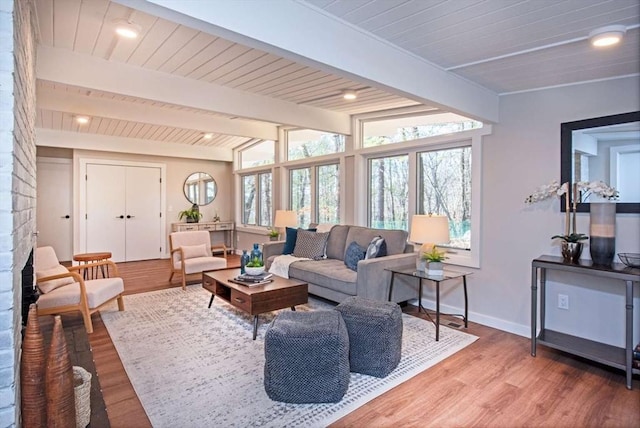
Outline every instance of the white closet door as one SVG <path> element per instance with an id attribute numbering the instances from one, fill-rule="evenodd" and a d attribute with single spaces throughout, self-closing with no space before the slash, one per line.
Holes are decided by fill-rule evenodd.
<path id="1" fill-rule="evenodd" d="M 93 252 L 108 251 L 112 253 L 112 260 L 116 262 L 126 261 L 126 222 L 125 218 L 126 214 L 125 197 L 126 167 L 117 165 L 95 164 L 87 164 L 86 185 L 87 192 L 86 199 L 86 252 Z"/>
<path id="2" fill-rule="evenodd" d="M 37 203 L 36 218 L 38 234 L 37 246 L 53 246 L 60 261 L 72 261 L 72 191 L 73 187 L 72 180 L 72 165 L 69 159 L 37 159 Z"/>
<path id="3" fill-rule="evenodd" d="M 161 215 L 161 172 L 159 168 L 149 167 L 126 167 L 126 261 L 161 258 Z"/>

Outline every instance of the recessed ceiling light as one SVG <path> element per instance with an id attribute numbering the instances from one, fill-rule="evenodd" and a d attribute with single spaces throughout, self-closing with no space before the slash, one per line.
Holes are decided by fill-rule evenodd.
<path id="1" fill-rule="evenodd" d="M 203 135 L 203 139 L 209 140 L 213 138 L 213 134 L 211 133 L 206 133 L 204 134 Z"/>
<path id="2" fill-rule="evenodd" d="M 608 26 L 602 27 L 592 31 L 589 35 L 590 43 L 595 47 L 604 47 L 614 45 L 620 42 L 622 38 L 626 32 L 626 27 L 623 25 L 612 25 Z"/>
<path id="3" fill-rule="evenodd" d="M 82 125 L 88 124 L 90 122 L 90 118 L 88 116 L 84 116 L 80 115 L 82 116 L 75 116 L 75 120 L 77 124 Z"/>
<path id="4" fill-rule="evenodd" d="M 357 98 L 357 94 L 355 91 L 351 90 L 344 90 L 342 94 L 344 99 L 347 100 L 353 100 Z"/>
<path id="5" fill-rule="evenodd" d="M 118 35 L 125 38 L 134 39 L 138 37 L 142 29 L 140 25 L 128 20 L 116 20 L 116 24 L 115 31 Z"/>

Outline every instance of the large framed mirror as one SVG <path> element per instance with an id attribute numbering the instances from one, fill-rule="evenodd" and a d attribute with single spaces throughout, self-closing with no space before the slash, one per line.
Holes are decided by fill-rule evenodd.
<path id="1" fill-rule="evenodd" d="M 210 203 L 215 199 L 217 192 L 217 184 L 210 174 L 202 172 L 196 172 L 189 175 L 184 182 L 184 196 L 193 204 L 202 205 L 206 205 Z"/>
<path id="2" fill-rule="evenodd" d="M 620 195 L 616 205 L 618 213 L 640 213 L 640 153 L 640 111 L 632 112 L 576 121 L 561 124 L 561 183 L 572 183 L 582 181 L 602 181 L 617 189 Z M 577 212 L 589 212 L 589 201 L 577 205 Z M 565 205 L 563 201 L 560 207 L 564 213 Z"/>

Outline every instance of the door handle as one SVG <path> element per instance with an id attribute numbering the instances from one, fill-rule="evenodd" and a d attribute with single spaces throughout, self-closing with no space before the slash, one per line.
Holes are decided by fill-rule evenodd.
<path id="1" fill-rule="evenodd" d="M 121 216 L 116 216 L 116 218 L 123 219 L 124 219 L 124 215 L 119 215 Z"/>
<path id="2" fill-rule="evenodd" d="M 66 216 L 61 216 L 61 218 L 65 219 L 69 219 L 70 217 L 70 215 L 64 215 Z"/>
<path id="3" fill-rule="evenodd" d="M 127 217 L 127 219 L 133 218 L 136 216 L 129 215 L 125 216 Z"/>

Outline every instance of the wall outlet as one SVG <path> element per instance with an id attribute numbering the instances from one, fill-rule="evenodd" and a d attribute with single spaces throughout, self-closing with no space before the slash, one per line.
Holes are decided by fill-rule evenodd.
<path id="1" fill-rule="evenodd" d="M 569 296 L 564 294 L 558 294 L 558 308 L 568 310 L 569 308 Z"/>

